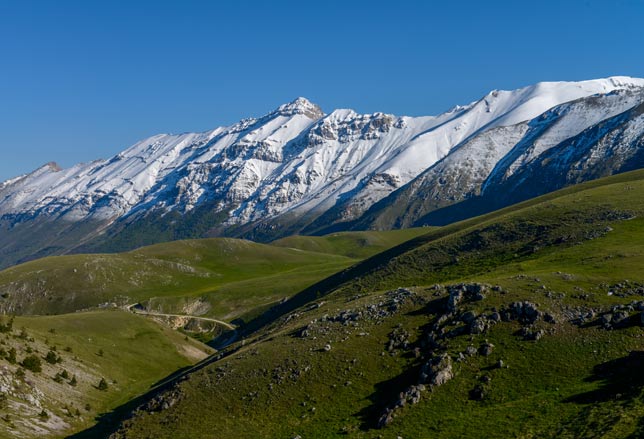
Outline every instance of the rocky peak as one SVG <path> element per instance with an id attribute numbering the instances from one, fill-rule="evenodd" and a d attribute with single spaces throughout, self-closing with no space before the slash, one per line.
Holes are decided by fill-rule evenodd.
<path id="1" fill-rule="evenodd" d="M 56 162 L 52 161 L 44 165 L 42 168 L 43 169 L 53 172 L 58 172 L 62 171 L 62 167 L 59 166 Z"/>
<path id="2" fill-rule="evenodd" d="M 298 97 L 290 103 L 284 104 L 277 109 L 273 113 L 285 116 L 293 116 L 297 114 L 302 114 L 314 120 L 322 118 L 325 114 L 319 106 L 302 97 Z"/>

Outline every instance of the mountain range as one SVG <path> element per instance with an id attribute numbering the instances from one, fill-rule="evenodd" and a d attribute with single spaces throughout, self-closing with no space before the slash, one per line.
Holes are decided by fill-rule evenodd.
<path id="1" fill-rule="evenodd" d="M 411 117 L 378 113 L 363 115 L 343 108 L 329 113 L 302 97 L 258 118 L 247 118 L 235 124 L 200 133 L 162 134 L 144 139 L 111 158 L 62 169 L 53 161 L 32 172 L 0 183 L 0 268 L 46 255 L 93 251 L 125 250 L 152 243 L 190 237 L 231 236 L 266 241 L 293 234 L 319 234 L 342 230 L 391 229 L 419 225 L 442 224 L 476 215 L 576 183 L 643 167 L 642 138 L 644 131 L 644 79 L 615 77 L 579 82 L 545 82 L 511 91 L 494 90 L 476 101 L 435 116 Z"/>

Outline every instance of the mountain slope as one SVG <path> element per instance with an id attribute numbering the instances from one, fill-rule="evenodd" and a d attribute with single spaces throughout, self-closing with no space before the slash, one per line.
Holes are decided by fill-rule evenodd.
<path id="1" fill-rule="evenodd" d="M 356 219 L 374 204 L 413 179 L 452 152 L 478 150 L 473 139 L 481 135 L 521 137 L 521 129 L 509 135 L 510 127 L 535 118 L 554 106 L 600 93 L 609 93 L 616 90 L 639 90 L 644 84 L 643 80 L 623 76 L 589 81 L 541 83 L 513 91 L 494 91 L 477 101 L 437 116 L 421 117 L 401 117 L 380 113 L 361 115 L 349 110 L 337 110 L 327 115 L 306 99 L 299 98 L 262 117 L 205 132 L 176 135 L 157 135 L 141 141 L 111 159 L 82 164 L 63 170 L 54 164 L 48 164 L 30 174 L 0 184 L 0 267 L 39 256 L 76 251 L 115 251 L 166 240 L 226 234 L 268 240 L 302 231 L 312 233 Z M 502 148 L 483 158 L 462 153 L 461 161 L 483 160 L 485 170 L 495 164 L 510 145 L 505 141 Z M 599 107 L 577 121 L 608 117 L 610 112 Z M 450 189 L 457 192 L 471 185 Z"/>
<path id="2" fill-rule="evenodd" d="M 447 437 L 641 437 L 643 406 L 641 315 L 644 305 L 644 280 L 640 268 L 644 262 L 643 171 L 637 171 L 572 187 L 520 205 L 438 230 L 377 256 L 352 269 L 350 277 L 327 288 L 320 284 L 319 294 L 287 305 L 261 328 L 230 349 L 227 355 L 180 379 L 173 388 L 156 394 L 117 429 L 105 423 L 74 437 L 142 438 L 147 437 L 200 437 L 214 432 L 227 437 Z M 170 407 L 163 407 L 163 401 L 174 401 Z M 226 412 L 226 417 L 208 415 Z"/>
<path id="3" fill-rule="evenodd" d="M 514 189 L 500 184 L 516 172 L 522 174 L 516 180 L 524 180 L 525 186 L 532 187 L 532 197 L 563 187 L 563 183 L 542 184 L 544 179 L 533 178 L 522 171 L 534 161 L 547 160 L 550 149 L 611 118 L 628 111 L 644 102 L 644 93 L 640 90 L 619 90 L 614 92 L 579 99 L 555 107 L 531 120 L 514 125 L 486 130 L 454 148 L 451 153 L 403 187 L 372 207 L 353 227 L 357 229 L 376 228 L 409 227 L 431 212 L 486 192 L 494 195 L 505 204 L 496 204 L 487 211 L 531 197 L 515 197 Z M 580 182 L 621 171 L 618 167 L 611 172 L 605 171 L 594 176 L 589 174 L 567 184 Z M 576 145 L 579 154 L 587 148 L 582 137 Z M 558 181 L 553 171 L 548 177 Z M 595 151 L 596 157 L 603 157 L 599 151 Z M 460 218 L 465 218 L 469 214 L 465 213 Z"/>
<path id="4" fill-rule="evenodd" d="M 644 167 L 644 101 L 634 108 L 607 119 L 562 142 L 539 156 L 526 165 L 516 168 L 512 174 L 506 176 L 501 184 L 490 181 L 489 186 L 496 184 L 500 187 L 493 189 L 497 198 L 500 190 L 512 195 L 506 198 L 510 202 L 517 200 L 530 198 L 545 191 L 551 191 L 572 184 Z M 492 192 L 485 187 L 483 191 L 484 196 Z"/>

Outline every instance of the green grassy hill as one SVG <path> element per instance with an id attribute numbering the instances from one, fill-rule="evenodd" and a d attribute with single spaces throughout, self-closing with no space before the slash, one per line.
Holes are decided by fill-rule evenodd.
<path id="1" fill-rule="evenodd" d="M 363 259 L 374 255 L 418 236 L 428 233 L 432 229 L 429 227 L 413 228 L 399 230 L 379 231 L 340 232 L 322 236 L 292 236 L 276 240 L 269 244 L 289 248 L 296 248 L 308 251 L 340 255 L 356 259 Z"/>
<path id="2" fill-rule="evenodd" d="M 644 433 L 643 329 L 644 291 L 644 171 L 638 171 L 577 186 L 494 213 L 436 230 L 375 256 L 306 289 L 246 326 L 246 340 L 229 348 L 229 355 L 190 374 L 170 391 L 141 406 L 133 418 L 123 423 L 114 437 L 121 438 L 282 437 L 355 437 L 360 438 L 451 437 L 642 437 Z M 117 428 L 112 424 L 101 424 L 74 437 L 101 437 Z M 174 401 L 167 409 L 158 401 Z"/>
<path id="3" fill-rule="evenodd" d="M 0 273 L 0 305 L 5 312 L 24 314 L 54 314 L 70 312 L 107 303 L 123 304 L 150 301 L 151 309 L 190 314 L 200 314 L 225 318 L 233 317 L 237 309 L 250 301 L 253 306 L 283 298 L 313 282 L 355 262 L 349 258 L 253 243 L 248 241 L 222 238 L 175 242 L 156 245 L 121 254 L 76 255 L 45 258 L 10 268 Z M 279 287 L 262 288 L 274 276 L 284 276 Z"/>
<path id="4" fill-rule="evenodd" d="M 175 371 L 201 360 L 213 352 L 210 348 L 147 319 L 122 311 L 96 311 L 56 316 L 28 317 L 16 317 L 11 328 L 3 326 L 0 336 L 0 437 L 64 437 L 73 432 L 93 425 L 95 416 L 109 411 L 147 390 L 152 384 Z M 106 389 L 99 389 L 100 379 L 105 379 Z M 10 319 L 4 316 L 3 325 L 7 325 Z"/>
<path id="5" fill-rule="evenodd" d="M 126 253 L 78 255 L 50 257 L 26 263 L 0 272 L 0 309 L 7 313 L 26 314 L 60 314 L 112 303 L 119 306 L 140 302 L 148 309 L 161 312 L 208 316 L 228 320 L 255 314 L 264 307 L 288 297 L 313 283 L 347 267 L 364 258 L 419 234 L 425 230 L 421 228 L 406 231 L 349 233 L 322 237 L 292 237 L 268 246 L 243 240 L 224 238 L 178 241 L 150 246 Z"/>

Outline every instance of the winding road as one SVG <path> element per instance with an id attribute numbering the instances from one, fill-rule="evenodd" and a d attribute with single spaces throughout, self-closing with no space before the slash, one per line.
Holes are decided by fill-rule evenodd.
<path id="1" fill-rule="evenodd" d="M 126 309 L 131 312 L 135 314 L 150 316 L 165 317 L 170 317 L 189 318 L 199 320 L 207 321 L 216 323 L 225 327 L 231 330 L 237 329 L 234 326 L 227 322 L 211 318 L 190 315 L 180 314 L 172 314 L 152 312 L 147 311 L 135 308 L 135 306 L 140 304 L 136 303 L 134 304 L 126 305 Z"/>

